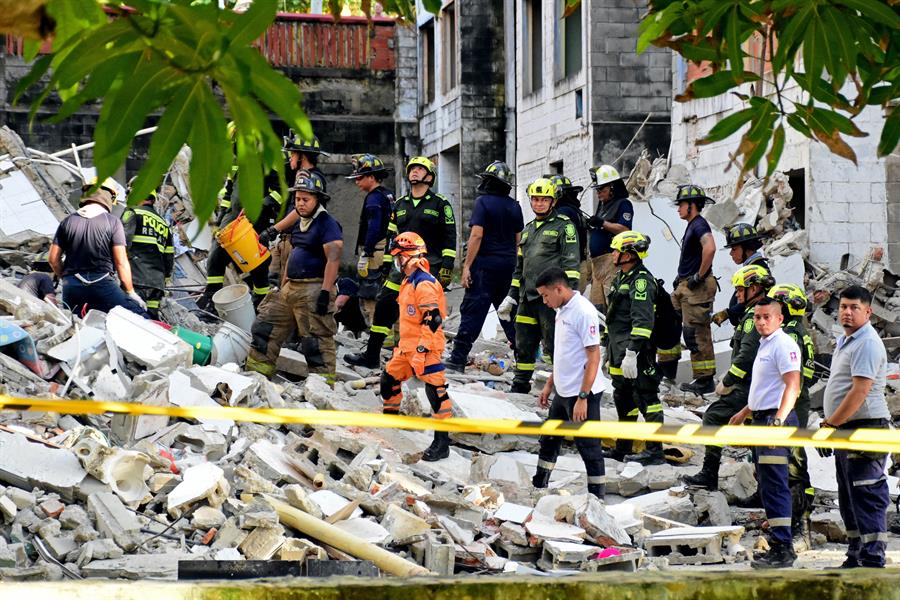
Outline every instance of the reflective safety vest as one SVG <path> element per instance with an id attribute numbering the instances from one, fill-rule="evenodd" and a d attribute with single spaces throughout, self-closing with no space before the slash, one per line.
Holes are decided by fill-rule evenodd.
<path id="1" fill-rule="evenodd" d="M 133 282 L 135 286 L 161 289 L 165 289 L 165 280 L 172 275 L 174 263 L 174 253 L 173 236 L 168 222 L 149 204 L 127 208 L 122 215 L 122 219 L 126 236 L 126 247 L 132 273 Z"/>

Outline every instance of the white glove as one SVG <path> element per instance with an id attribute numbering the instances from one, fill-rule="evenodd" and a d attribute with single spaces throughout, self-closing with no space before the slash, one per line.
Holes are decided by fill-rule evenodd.
<path id="1" fill-rule="evenodd" d="M 142 309 L 146 310 L 147 306 L 145 301 L 133 290 L 127 292 L 127 296 L 132 300 L 138 304 Z"/>
<path id="2" fill-rule="evenodd" d="M 507 321 L 511 320 L 512 312 L 513 308 L 517 306 L 517 301 L 508 295 L 503 301 L 500 306 L 497 310 L 497 314 L 498 318 L 502 320 Z"/>
<path id="3" fill-rule="evenodd" d="M 368 277 L 369 271 L 369 263 L 370 257 L 363 255 L 361 255 L 358 260 L 357 267 L 357 271 L 360 277 L 364 278 Z"/>
<path id="4" fill-rule="evenodd" d="M 638 375 L 637 360 L 637 353 L 632 350 L 626 350 L 626 354 L 622 362 L 621 367 L 624 379 L 636 379 Z"/>
<path id="5" fill-rule="evenodd" d="M 724 396 L 730 394 L 733 390 L 733 386 L 727 386 L 724 384 L 724 380 L 720 380 L 716 386 L 715 393 L 720 396 Z"/>
<path id="6" fill-rule="evenodd" d="M 608 379 L 610 378 L 609 369 L 609 355 L 608 348 L 602 346 L 601 351 L 601 365 L 600 363 L 601 374 Z"/>

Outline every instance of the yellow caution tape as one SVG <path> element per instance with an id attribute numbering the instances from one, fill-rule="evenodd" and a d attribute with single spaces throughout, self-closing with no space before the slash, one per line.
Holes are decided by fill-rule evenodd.
<path id="1" fill-rule="evenodd" d="M 496 419 L 487 420 L 461 418 L 439 419 L 346 411 L 228 407 L 196 407 L 153 406 L 120 402 L 34 398 L 21 398 L 0 394 L 0 410 L 51 412 L 67 414 L 104 414 L 153 415 L 185 418 L 227 420 L 258 423 L 345 426 L 415 430 L 432 430 L 462 433 L 513 435 L 539 435 L 623 439 L 666 442 L 672 444 L 751 446 L 823 447 L 870 452 L 900 452 L 900 432 L 889 429 L 858 429 L 854 430 L 828 429 L 811 430 L 789 427 L 737 426 L 712 427 L 696 424 L 680 425 L 628 422 L 588 421 L 579 423 L 556 420 L 537 422 Z"/>

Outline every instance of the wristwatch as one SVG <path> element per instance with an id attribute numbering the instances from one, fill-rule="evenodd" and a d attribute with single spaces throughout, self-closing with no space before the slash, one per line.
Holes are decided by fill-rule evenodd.
<path id="1" fill-rule="evenodd" d="M 771 426 L 777 427 L 781 427 L 783 423 L 781 419 L 776 417 L 775 416 L 770 423 Z"/>
<path id="2" fill-rule="evenodd" d="M 578 399 L 582 400 L 587 398 L 590 392 L 582 391 L 578 393 Z"/>

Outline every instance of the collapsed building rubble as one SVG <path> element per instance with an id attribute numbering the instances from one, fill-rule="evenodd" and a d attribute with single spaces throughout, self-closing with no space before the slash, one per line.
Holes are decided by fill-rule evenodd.
<path id="1" fill-rule="evenodd" d="M 361 571 L 397 575 L 475 573 L 554 574 L 745 562 L 766 526 L 763 511 L 753 505 L 756 482 L 746 449 L 733 449 L 722 467 L 719 492 L 693 491 L 679 485 L 678 474 L 696 471 L 698 463 L 691 448 L 665 447 L 669 465 L 648 466 L 607 460 L 607 501 L 583 493 L 587 475 L 575 453 L 561 455 L 546 491 L 530 486 L 537 462 L 535 438 L 490 434 L 454 434 L 450 457 L 434 463 L 418 462 L 431 437 L 420 431 L 262 424 L 151 415 L 77 416 L 9 410 L 0 415 L 0 579 L 123 578 L 175 578 L 180 566 L 197 561 L 293 561 L 309 565 L 369 562 Z M 204 280 L 203 260 L 210 243 L 209 231 L 195 220 L 186 180 L 189 152 L 179 154 L 159 201 L 161 212 L 178 230 L 175 283 L 161 310 L 164 325 L 141 319 L 122 309 L 76 316 L 20 291 L 14 283 L 46 248 L 53 231 L 0 230 L 0 322 L 22 333 L 0 344 L 0 392 L 20 397 L 89 398 L 162 406 L 219 406 L 381 412 L 376 373 L 339 367 L 336 388 L 308 372 L 303 354 L 286 347 L 273 380 L 241 369 L 240 353 L 230 347 L 232 324 L 199 320 L 190 296 Z M 897 359 L 900 299 L 897 276 L 884 269 L 876 250 L 860 268 L 832 271 L 805 261 L 804 234 L 791 220 L 787 182 L 776 174 L 768 184 L 749 182 L 735 202 L 723 202 L 710 219 L 718 228 L 743 218 L 774 234 L 765 247 L 777 276 L 799 278 L 817 299 L 812 321 L 824 370 L 835 325 L 833 291 L 846 283 L 863 283 L 877 295 L 876 322 L 892 357 L 892 408 L 900 418 Z M 447 373 L 456 417 L 536 421 L 546 416 L 533 395 L 506 393 L 511 352 L 495 335 L 497 318 L 492 314 L 475 349 L 475 366 L 463 374 Z M 644 223 L 656 247 L 647 264 L 658 277 L 671 282 L 682 226 L 670 205 L 677 184 L 690 181 L 685 168 L 643 157 L 627 183 L 635 201 L 635 223 Z M 58 165 L 0 159 L 4 172 L 21 174 L 57 221 L 72 208 L 66 201 L 77 188 Z M 820 505 L 812 520 L 815 545 L 847 539 L 834 509 L 836 494 L 826 475 L 814 477 Z M 664 417 L 669 424 L 699 423 L 705 399 L 669 392 Z M 430 415 L 422 388 L 405 386 L 403 414 Z M 0 151 L 17 157 L 29 155 L 13 133 L 0 130 Z M 338 335 L 340 353 L 356 350 L 361 341 L 343 332 Z M 730 330 L 717 333 L 717 359 L 725 360 Z M 719 252 L 716 273 L 731 273 L 727 255 Z M 602 406 L 604 420 L 617 419 L 608 395 Z M 718 302 L 726 302 L 731 289 L 725 276 Z M 449 337 L 459 316 L 455 314 L 446 323 Z M 459 304 L 458 292 L 450 292 L 448 305 Z M 546 363 L 535 379 L 546 381 Z M 828 473 L 820 458 L 810 463 Z"/>

